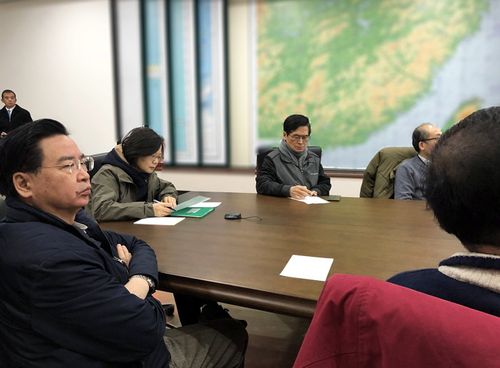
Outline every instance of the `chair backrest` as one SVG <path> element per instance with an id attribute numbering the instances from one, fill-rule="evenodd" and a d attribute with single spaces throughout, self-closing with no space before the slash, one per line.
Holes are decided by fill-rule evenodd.
<path id="1" fill-rule="evenodd" d="M 256 173 L 256 175 L 259 171 L 266 155 L 274 149 L 278 148 L 277 147 L 269 146 L 262 146 L 257 148 Z M 321 147 L 317 146 L 308 146 L 308 150 L 309 150 L 315 153 L 321 160 L 322 153 L 322 151 Z"/>
<path id="2" fill-rule="evenodd" d="M 337 274 L 328 280 L 318 301 L 314 315 L 295 362 L 294 368 L 306 367 L 311 368 L 328 367 L 333 368 L 359 368 L 368 367 L 372 368 L 463 367 L 500 367 L 500 340 L 497 335 L 500 330 L 500 318 L 403 287 L 369 277 Z"/>
<path id="3" fill-rule="evenodd" d="M 377 152 L 368 165 L 364 173 L 363 180 L 360 192 L 360 197 L 371 198 L 394 198 L 394 185 L 395 173 L 401 162 L 416 155 L 417 154 L 413 147 L 386 147 Z"/>
<path id="4" fill-rule="evenodd" d="M 6 214 L 6 206 L 5 199 L 1 194 L 0 197 L 0 221 L 2 221 Z"/>
<path id="5" fill-rule="evenodd" d="M 94 167 L 89 173 L 91 179 L 97 172 L 101 167 L 104 159 L 106 157 L 107 153 L 98 153 L 100 154 L 89 155 L 94 158 Z"/>

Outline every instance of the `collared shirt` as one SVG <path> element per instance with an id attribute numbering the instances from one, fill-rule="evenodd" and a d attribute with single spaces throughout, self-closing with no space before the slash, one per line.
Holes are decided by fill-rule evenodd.
<path id="1" fill-rule="evenodd" d="M 418 156 L 422 161 L 425 165 L 429 165 L 430 164 L 430 160 L 429 160 L 425 158 L 419 154 L 418 155 Z"/>
<path id="2" fill-rule="evenodd" d="M 10 108 L 6 108 L 9 118 L 10 121 L 12 117 L 13 108 L 14 109 L 15 107 L 15 106 L 11 108 L 9 109 Z"/>

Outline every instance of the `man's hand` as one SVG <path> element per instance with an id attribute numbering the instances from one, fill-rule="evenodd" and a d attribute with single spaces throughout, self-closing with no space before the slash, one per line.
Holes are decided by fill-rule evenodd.
<path id="1" fill-rule="evenodd" d="M 148 294 L 149 290 L 149 285 L 147 281 L 143 279 L 132 276 L 124 286 L 131 293 L 144 300 Z M 117 244 L 117 249 L 118 257 L 126 264 L 128 269 L 131 259 L 132 259 L 132 255 L 129 251 L 127 247 L 121 244 Z"/>
<path id="2" fill-rule="evenodd" d="M 172 209 L 176 207 L 177 201 L 176 203 L 176 198 L 175 198 L 171 196 L 166 196 L 168 197 L 164 197 L 162 201 L 168 205 L 168 206 L 172 208 Z"/>
<path id="3" fill-rule="evenodd" d="M 172 211 L 169 207 L 170 207 L 170 205 L 164 202 L 157 202 L 153 204 L 154 215 L 157 217 L 161 217 L 170 215 Z"/>
<path id="4" fill-rule="evenodd" d="M 128 269 L 130 262 L 132 258 L 132 254 L 129 251 L 127 247 L 121 244 L 117 244 L 117 248 L 118 258 L 121 259 L 126 265 Z"/>
<path id="5" fill-rule="evenodd" d="M 304 197 L 313 195 L 311 191 L 306 188 L 308 187 L 297 185 L 296 186 L 292 186 L 290 189 L 290 196 L 295 199 L 303 199 Z"/>

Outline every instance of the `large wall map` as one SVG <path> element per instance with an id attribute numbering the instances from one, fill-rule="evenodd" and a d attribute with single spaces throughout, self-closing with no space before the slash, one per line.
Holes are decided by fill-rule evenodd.
<path id="1" fill-rule="evenodd" d="M 500 104 L 500 77 L 498 65 L 500 58 L 500 0 L 386 0 L 331 1 L 313 0 L 268 1 L 256 2 L 256 16 L 257 34 L 256 45 L 258 144 L 275 143 L 280 139 L 284 117 L 292 113 L 302 113 L 310 117 L 313 131 L 310 144 L 323 146 L 325 167 L 363 168 L 376 151 L 384 146 L 409 146 L 412 129 L 421 122 L 431 121 L 445 129 L 465 115 L 481 107 Z"/>

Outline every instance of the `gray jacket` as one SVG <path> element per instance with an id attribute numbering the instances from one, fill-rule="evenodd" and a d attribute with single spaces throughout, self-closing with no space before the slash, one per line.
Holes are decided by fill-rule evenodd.
<path id="1" fill-rule="evenodd" d="M 314 190 L 320 195 L 328 195 L 331 188 L 330 179 L 325 174 L 319 158 L 314 152 L 308 151 L 302 172 L 297 165 L 284 155 L 277 149 L 273 149 L 264 159 L 261 168 L 258 170 L 256 178 L 256 193 L 277 196 L 282 196 L 286 197 L 290 196 L 290 187 L 303 183 L 310 190 Z"/>
<path id="2" fill-rule="evenodd" d="M 136 187 L 131 177 L 120 168 L 109 164 L 104 164 L 92 179 L 92 192 L 90 201 L 86 208 L 87 212 L 94 216 L 97 221 L 107 221 L 137 219 L 154 216 L 153 203 L 154 198 L 161 201 L 165 196 L 171 196 L 177 198 L 177 191 L 173 184 L 167 181 L 161 180 L 155 172 L 149 176 L 148 183 L 147 202 L 140 202 L 136 201 Z"/>
<path id="3" fill-rule="evenodd" d="M 406 160 L 401 163 L 396 172 L 394 191 L 394 198 L 404 200 L 425 200 L 425 183 L 427 171 L 427 166 L 418 155 Z"/>

